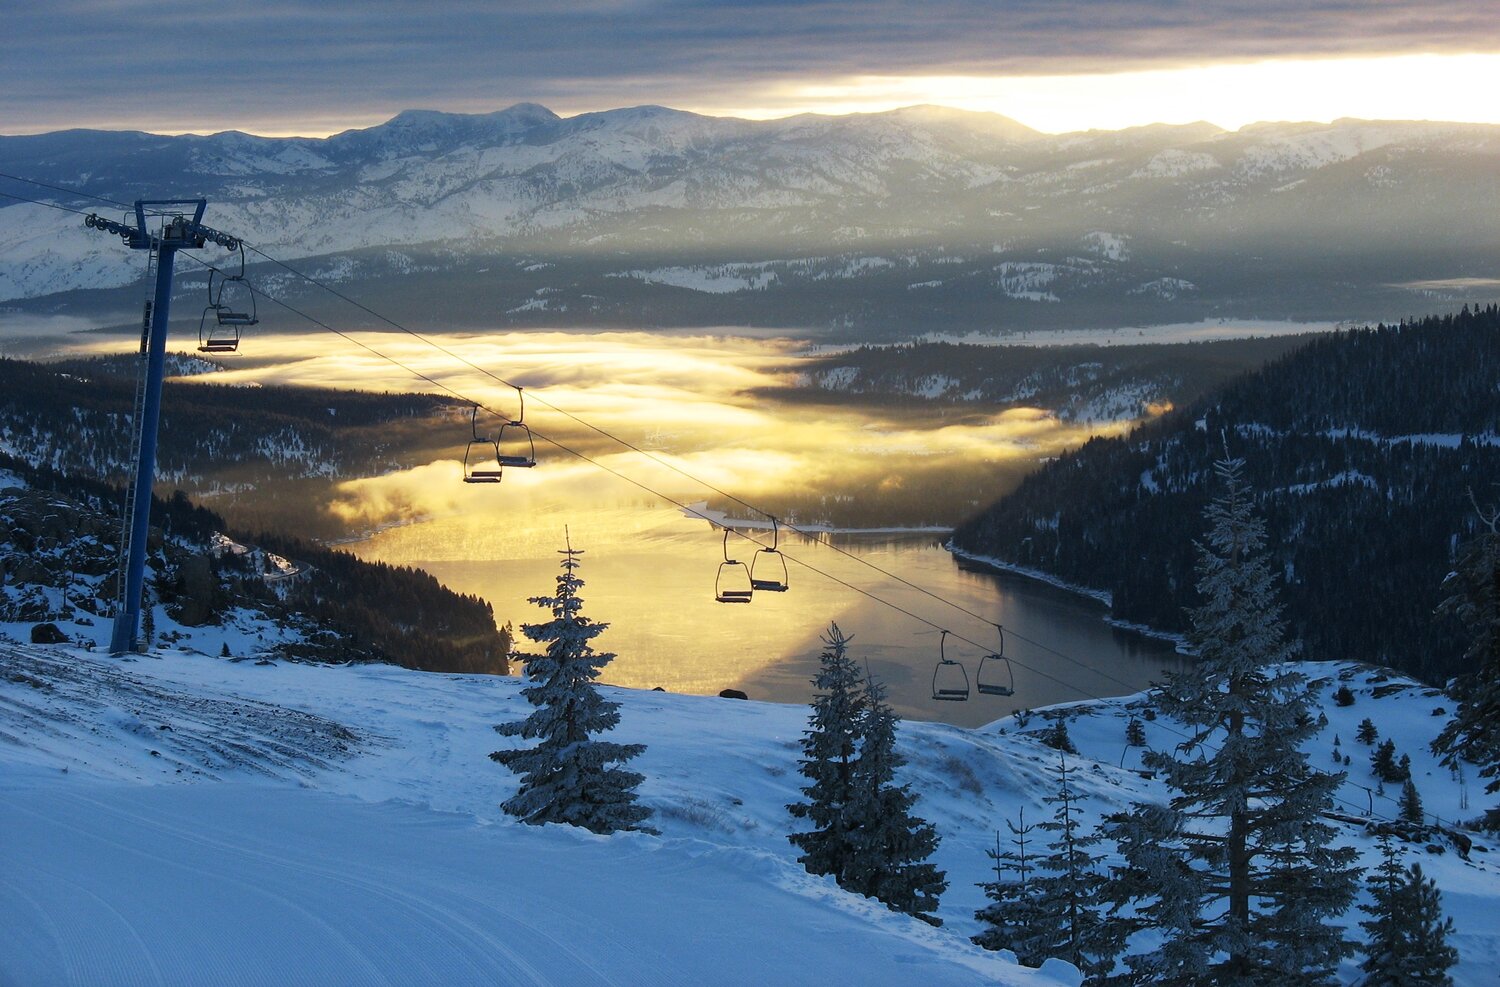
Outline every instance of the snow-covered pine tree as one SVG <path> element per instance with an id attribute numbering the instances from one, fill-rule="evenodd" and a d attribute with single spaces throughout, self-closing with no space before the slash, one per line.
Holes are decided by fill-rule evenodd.
<path id="1" fill-rule="evenodd" d="M 1406 938 L 1409 949 L 1404 965 L 1405 983 L 1436 987 L 1451 987 L 1453 981 L 1447 971 L 1458 962 L 1458 951 L 1447 941 L 1454 931 L 1453 920 L 1443 916 L 1440 892 L 1434 879 L 1425 878 L 1419 863 L 1413 862 L 1407 874 L 1404 913 L 1409 931 Z"/>
<path id="2" fill-rule="evenodd" d="M 1286 665 L 1296 649 L 1286 636 L 1268 559 L 1263 552 L 1265 534 L 1236 459 L 1215 464 L 1225 492 L 1205 512 L 1211 529 L 1200 548 L 1197 589 L 1204 604 L 1190 611 L 1197 660 L 1153 694 L 1159 710 L 1191 731 L 1177 751 L 1148 752 L 1142 760 L 1176 791 L 1168 807 L 1145 804 L 1111 820 L 1105 832 L 1118 841 L 1125 864 L 1110 889 L 1118 904 L 1134 903 L 1138 922 L 1160 934 L 1153 947 L 1126 960 L 1137 978 L 1164 985 L 1272 983 L 1286 985 L 1329 983 L 1341 957 L 1352 953 L 1341 928 L 1324 921 L 1345 911 L 1357 890 L 1353 849 L 1331 847 L 1335 830 L 1321 818 L 1344 775 L 1316 772 L 1300 748 L 1316 731 L 1306 677 Z"/>
<path id="3" fill-rule="evenodd" d="M 1081 833 L 1078 808 L 1079 794 L 1072 786 L 1065 755 L 1060 755 L 1058 765 L 1058 788 L 1043 801 L 1054 806 L 1053 820 L 1041 823 L 1040 828 L 1054 835 L 1047 854 L 1036 860 L 1037 875 L 1033 882 L 1040 920 L 1033 925 L 1033 952 L 1042 957 L 1058 957 L 1075 964 L 1091 982 L 1099 982 L 1110 973 L 1124 944 L 1123 924 L 1105 915 L 1105 891 L 1109 880 L 1102 866 L 1102 858 L 1090 852 L 1103 838 L 1096 833 Z"/>
<path id="4" fill-rule="evenodd" d="M 853 770 L 858 747 L 860 717 L 865 699 L 860 683 L 860 671 L 847 651 L 850 640 L 834 622 L 822 637 L 825 647 L 820 656 L 820 670 L 812 682 L 818 691 L 812 703 L 808 727 L 804 732 L 801 771 L 810 783 L 801 790 L 808 801 L 794 803 L 786 807 L 794 817 L 811 821 L 813 830 L 789 834 L 789 840 L 803 852 L 798 859 L 810 873 L 832 875 L 841 885 L 852 855 L 849 804 L 853 796 Z"/>
<path id="5" fill-rule="evenodd" d="M 1025 824 L 1025 808 L 1023 804 L 1015 822 L 1005 820 L 1011 836 L 1010 844 L 1014 849 L 1001 850 L 1000 833 L 996 831 L 996 849 L 987 853 L 995 867 L 995 880 L 981 885 L 991 903 L 977 910 L 974 916 L 986 926 L 970 940 L 988 950 L 1008 949 L 1015 953 L 1019 962 L 1029 966 L 1039 966 L 1047 957 L 1035 952 L 1034 930 L 1042 923 L 1033 881 L 1035 875 L 1034 856 L 1027 851 L 1032 841 L 1029 837 L 1035 826 Z M 1007 869 L 1015 876 L 1012 880 L 1005 877 Z"/>
<path id="6" fill-rule="evenodd" d="M 1394 741 L 1388 738 L 1376 746 L 1371 756 L 1371 771 L 1383 782 L 1392 782 L 1400 780 L 1399 771 L 1396 760 Z"/>
<path id="7" fill-rule="evenodd" d="M 1446 971 L 1458 961 L 1457 951 L 1446 940 L 1453 930 L 1452 918 L 1443 918 L 1440 894 L 1434 881 L 1423 877 L 1419 864 L 1407 871 L 1401 865 L 1402 852 L 1387 833 L 1379 838 L 1383 861 L 1366 882 L 1372 901 L 1359 907 L 1372 918 L 1360 923 L 1368 938 L 1361 948 L 1366 958 L 1360 968 L 1367 974 L 1360 987 L 1449 987 L 1453 981 Z"/>
<path id="8" fill-rule="evenodd" d="M 933 925 L 943 924 L 933 913 L 947 884 L 944 873 L 926 861 L 939 845 L 934 826 L 911 813 L 918 796 L 908 786 L 895 783 L 895 771 L 906 762 L 896 747 L 896 732 L 899 718 L 885 700 L 885 693 L 880 684 L 868 677 L 856 724 L 861 746 L 852 767 L 848 815 L 851 856 L 840 882 L 847 889 L 884 902 L 890 909 L 909 914 Z"/>
<path id="9" fill-rule="evenodd" d="M 1500 791 L 1500 511 L 1479 511 L 1478 515 L 1483 528 L 1465 547 L 1455 571 L 1446 578 L 1444 585 L 1451 593 L 1439 606 L 1439 611 L 1457 616 L 1473 636 L 1464 657 L 1466 672 L 1454 680 L 1449 695 L 1458 704 L 1454 716 L 1432 744 L 1433 752 L 1443 756 L 1445 763 L 1451 765 L 1462 759 L 1480 766 L 1479 775 L 1487 779 L 1486 792 Z"/>
<path id="10" fill-rule="evenodd" d="M 1402 821 L 1421 826 L 1424 820 L 1424 808 L 1418 791 L 1412 779 L 1409 777 L 1404 781 L 1399 802 L 1399 817 Z"/>
<path id="11" fill-rule="evenodd" d="M 579 591 L 585 583 L 577 573 L 582 550 L 573 550 L 570 542 L 564 550 L 555 596 L 530 598 L 530 602 L 551 611 L 552 621 L 522 625 L 522 633 L 534 642 L 547 644 L 544 654 L 520 654 L 530 686 L 521 693 L 536 710 L 524 720 L 496 725 L 501 735 L 540 739 L 535 747 L 496 751 L 489 756 L 522 776 L 518 792 L 501 805 L 506 812 L 532 824 L 555 822 L 579 826 L 599 834 L 631 829 L 655 832 L 642 824 L 651 814 L 650 808 L 637 804 L 635 790 L 643 776 L 615 765 L 640 755 L 646 748 L 641 744 L 620 744 L 592 739 L 593 735 L 611 730 L 619 721 L 618 703 L 602 699 L 593 683 L 614 654 L 594 652 L 591 641 L 609 626 L 584 616 Z"/>

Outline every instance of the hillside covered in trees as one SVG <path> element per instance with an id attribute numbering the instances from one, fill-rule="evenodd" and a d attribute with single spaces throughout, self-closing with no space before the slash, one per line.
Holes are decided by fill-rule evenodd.
<path id="1" fill-rule="evenodd" d="M 430 575 L 412 568 L 365 562 L 348 553 L 279 535 L 234 533 L 215 513 L 194 504 L 179 491 L 167 499 L 155 498 L 147 560 L 148 599 L 164 617 L 160 643 L 245 621 L 246 614 L 279 628 L 277 639 L 266 641 L 255 657 L 324 661 L 381 661 L 429 671 L 507 673 L 510 631 L 496 628 L 491 606 L 481 598 L 449 591 Z M 78 630 L 109 624 L 115 596 L 121 488 L 39 467 L 0 453 L 0 622 L 55 623 L 71 638 L 90 637 Z"/>
<path id="2" fill-rule="evenodd" d="M 308 493 L 338 480 L 376 474 L 430 460 L 429 452 L 455 431 L 432 427 L 433 418 L 449 412 L 452 403 L 433 395 L 367 392 L 298 386 L 228 386 L 211 383 L 220 366 L 196 356 L 173 354 L 164 386 L 157 465 L 158 493 L 179 488 L 195 498 L 211 498 L 215 510 L 239 528 L 289 531 L 305 537 L 333 538 L 345 533 L 324 513 L 306 506 L 316 499 Z M 43 464 L 67 474 L 119 484 L 127 481 L 137 361 L 133 356 L 76 359 L 46 364 L 0 358 L 0 448 L 33 464 Z"/>
<path id="3" fill-rule="evenodd" d="M 1194 605 L 1194 541 L 1200 538 L 1213 461 L 1228 454 L 1245 459 L 1245 476 L 1267 521 L 1270 548 L 1285 584 L 1288 622 L 1312 659 L 1353 658 L 1398 667 L 1433 682 L 1456 673 L 1465 638 L 1456 621 L 1433 615 L 1459 547 L 1480 524 L 1474 508 L 1500 498 L 1500 309 L 1493 305 L 1456 314 L 1331 334 L 1121 438 L 1098 439 L 1048 465 L 954 533 L 953 544 L 959 551 L 1041 570 L 1073 584 L 1109 591 L 1115 618 L 1171 631 L 1186 629 L 1185 607 Z"/>

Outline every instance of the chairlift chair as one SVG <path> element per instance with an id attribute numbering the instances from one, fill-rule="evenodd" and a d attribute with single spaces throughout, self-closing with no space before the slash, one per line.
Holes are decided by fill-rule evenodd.
<path id="1" fill-rule="evenodd" d="M 945 644 L 949 631 L 942 629 L 940 643 L 940 658 L 934 669 L 932 684 L 932 699 L 936 701 L 967 701 L 970 694 L 970 685 L 966 670 L 960 662 L 946 657 Z"/>
<path id="2" fill-rule="evenodd" d="M 503 464 L 499 453 L 498 435 L 490 435 L 488 428 L 482 429 L 480 422 L 480 406 L 475 404 L 471 412 L 471 437 L 465 449 L 463 482 L 468 483 L 500 483 L 503 476 Z M 492 458 L 494 464 L 492 469 L 489 464 Z"/>
<path id="3" fill-rule="evenodd" d="M 502 424 L 495 439 L 497 461 L 502 466 L 522 468 L 531 468 L 537 466 L 534 438 L 530 429 L 524 422 L 524 391 L 520 386 L 516 386 L 520 404 L 520 410 L 517 419 L 507 421 Z M 517 450 L 520 454 L 500 454 L 500 448 L 508 444 L 510 448 Z M 507 429 L 512 432 L 511 438 L 507 440 Z"/>
<path id="4" fill-rule="evenodd" d="M 245 279 L 245 262 L 243 244 L 238 247 L 239 266 L 236 274 L 226 274 L 216 269 L 210 269 L 208 284 L 208 303 L 200 319 L 199 352 L 236 352 L 241 338 L 240 328 L 259 324 L 254 290 Z M 214 316 L 214 322 L 211 326 L 207 321 L 210 311 Z"/>
<path id="5" fill-rule="evenodd" d="M 205 308 L 200 320 L 198 351 L 208 353 L 236 352 L 240 341 L 240 326 L 236 324 L 223 325 L 216 321 L 212 323 L 208 322 L 208 314 L 216 308 L 211 304 Z"/>
<path id="6" fill-rule="evenodd" d="M 1004 654 L 1005 644 L 1003 626 L 996 624 L 996 629 L 1000 636 L 1000 646 L 998 652 L 983 655 L 975 675 L 975 687 L 980 694 L 1005 697 L 1015 695 L 1013 669 L 1009 660 Z M 1000 669 L 1003 669 L 1004 681 L 1002 684 Z"/>
<path id="7" fill-rule="evenodd" d="M 754 586 L 749 566 L 730 557 L 728 549 L 728 537 L 731 530 L 724 526 L 723 545 L 724 561 L 720 564 L 716 578 L 715 589 L 715 600 L 721 603 L 751 603 L 753 596 Z"/>
<path id="8" fill-rule="evenodd" d="M 785 592 L 788 588 L 788 572 L 784 556 L 778 551 L 779 539 L 779 523 L 776 517 L 770 516 L 773 526 L 773 541 L 771 546 L 760 549 L 752 559 L 750 573 L 751 585 L 754 590 L 762 590 L 776 592 Z"/>

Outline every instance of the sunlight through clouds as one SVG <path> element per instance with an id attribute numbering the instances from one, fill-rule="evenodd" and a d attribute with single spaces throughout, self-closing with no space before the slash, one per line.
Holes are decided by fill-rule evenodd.
<path id="1" fill-rule="evenodd" d="M 1233 130 L 1258 121 L 1330 121 L 1343 117 L 1391 120 L 1429 119 L 1500 124 L 1500 105 L 1493 96 L 1500 73 L 1500 54 L 1416 55 L 1275 60 L 1191 65 L 1175 68 L 1095 74 L 988 76 L 862 76 L 822 82 L 789 82 L 765 88 L 762 104 L 718 107 L 713 112 L 758 119 L 776 118 L 801 111 L 835 114 L 884 111 L 916 104 L 933 104 L 973 111 L 999 113 L 1046 133 L 1205 121 Z"/>
<path id="2" fill-rule="evenodd" d="M 643 333 L 508 333 L 443 336 L 441 345 L 471 363 L 527 387 L 526 421 L 535 431 L 542 468 L 505 470 L 504 501 L 510 510 L 530 509 L 540 503 L 605 506 L 650 496 L 643 487 L 682 502 L 709 496 L 707 484 L 751 498 L 793 498 L 815 490 L 896 489 L 923 476 L 965 465 L 1032 461 L 1079 444 L 1092 434 L 1115 434 L 1132 424 L 1126 421 L 1086 427 L 1062 422 L 1048 411 L 1026 407 L 997 411 L 949 406 L 893 408 L 790 402 L 773 391 L 792 382 L 803 360 L 794 341 L 693 337 L 663 338 Z M 492 490 L 459 483 L 470 425 L 457 407 L 447 422 L 450 457 L 396 473 L 342 483 L 328 509 L 341 521 L 364 528 L 471 513 L 494 501 Z M 227 384 L 295 384 L 434 392 L 434 386 L 367 352 L 328 349 L 326 337 L 283 335 L 276 342 L 286 361 L 230 370 L 204 379 Z M 516 391 L 408 336 L 368 333 L 360 339 L 386 355 L 503 414 L 517 415 Z M 632 452 L 590 425 L 644 449 L 650 457 Z M 564 446 L 594 460 L 588 463 L 564 450 Z"/>

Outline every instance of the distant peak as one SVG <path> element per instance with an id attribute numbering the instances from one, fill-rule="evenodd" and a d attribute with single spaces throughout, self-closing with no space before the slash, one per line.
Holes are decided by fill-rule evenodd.
<path id="1" fill-rule="evenodd" d="M 382 126 L 400 128 L 427 127 L 449 127 L 491 122 L 528 125 L 554 122 L 561 118 L 542 104 L 522 102 L 497 111 L 475 114 L 449 112 L 425 109 L 410 109 L 401 111 Z"/>

